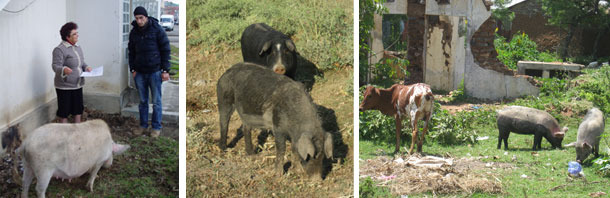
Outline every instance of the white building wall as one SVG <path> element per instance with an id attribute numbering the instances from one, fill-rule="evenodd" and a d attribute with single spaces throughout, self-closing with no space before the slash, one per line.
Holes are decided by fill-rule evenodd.
<path id="1" fill-rule="evenodd" d="M 29 5 L 30 1 L 16 1 L 12 0 L 3 8 L 10 11 L 21 11 L 17 13 L 12 13 L 5 11 L 0 11 L 0 48 L 0 68 L 2 68 L 2 76 L 0 80 L 0 129 L 24 119 L 25 116 L 39 110 L 48 104 L 53 104 L 56 97 L 53 81 L 54 74 L 51 69 L 52 51 L 61 41 L 59 30 L 66 21 L 66 5 L 65 0 L 43 1 L 37 1 Z M 53 117 L 55 112 L 47 110 Z M 44 117 L 49 115 L 39 115 Z"/>
<path id="2" fill-rule="evenodd" d="M 86 78 L 84 90 L 84 102 L 86 107 L 92 108 L 106 112 L 110 112 L 115 113 L 120 111 L 121 105 L 121 94 L 127 85 L 127 72 L 125 55 L 125 50 L 123 47 L 122 20 L 123 22 L 123 0 L 110 1 L 88 0 L 67 0 L 67 20 L 77 23 L 79 27 L 79 43 L 82 47 L 86 62 L 92 67 L 97 67 L 104 66 L 104 75 L 100 77 L 92 77 Z"/>
<path id="3" fill-rule="evenodd" d="M 77 23 L 79 27 L 78 31 L 80 35 L 78 44 L 82 47 L 86 62 L 92 67 L 97 67 L 104 66 L 104 75 L 101 77 L 94 77 L 86 78 L 84 90 L 84 94 L 114 95 L 118 95 L 126 86 L 120 82 L 126 78 L 126 69 L 122 67 L 124 55 L 122 52 L 122 25 L 121 27 L 122 15 L 119 13 L 122 8 L 122 1 L 76 0 L 67 0 L 67 20 Z"/>

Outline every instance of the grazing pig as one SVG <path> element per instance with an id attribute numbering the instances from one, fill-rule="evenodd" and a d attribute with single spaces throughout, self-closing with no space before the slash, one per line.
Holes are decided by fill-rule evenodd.
<path id="1" fill-rule="evenodd" d="M 553 147 L 561 148 L 561 143 L 568 129 L 566 126 L 561 129 L 556 119 L 546 112 L 536 109 L 519 106 L 509 106 L 497 112 L 497 125 L 499 132 L 497 149 L 501 149 L 501 143 L 503 139 L 505 149 L 508 149 L 508 144 L 507 142 L 510 132 L 521 134 L 534 134 L 534 139 L 533 150 L 541 149 L 541 141 L 543 137 L 549 141 Z"/>
<path id="2" fill-rule="evenodd" d="M 108 125 L 103 120 L 93 120 L 76 124 L 67 124 L 53 123 L 44 125 L 36 129 L 26 136 L 22 144 L 17 150 L 23 160 L 24 171 L 23 174 L 23 188 L 22 197 L 27 197 L 29 188 L 33 178 L 37 179 L 36 189 L 38 197 L 45 197 L 45 192 L 51 178 L 54 177 L 65 179 L 70 179 L 78 177 L 88 172 L 90 175 L 87 186 L 91 192 L 93 189 L 93 184 L 99 170 L 102 166 L 109 168 L 113 160 L 113 155 L 117 155 L 122 153 L 128 149 L 128 145 L 116 144 L 112 139 Z"/>
<path id="3" fill-rule="evenodd" d="M 282 175 L 283 170 L 285 147 L 285 141 L 289 138 L 292 142 L 293 156 L 297 159 L 292 161 L 293 166 L 298 160 L 310 177 L 317 175 L 321 176 L 322 170 L 322 159 L 333 157 L 333 142 L 331 134 L 324 131 L 318 118 L 316 108 L 312 100 L 305 90 L 302 84 L 292 80 L 285 76 L 274 73 L 262 66 L 250 63 L 238 63 L 229 68 L 218 80 L 217 89 L 218 105 L 221 137 L 220 138 L 219 147 L 224 150 L 226 145 L 228 126 L 232 114 L 236 109 L 243 124 L 243 130 L 245 137 L 245 149 L 248 154 L 254 154 L 251 138 L 251 129 L 256 128 L 272 130 L 275 140 L 277 153 L 276 160 L 276 167 Z"/>
<path id="4" fill-rule="evenodd" d="M 579 126 L 578 130 L 577 141 L 564 146 L 568 147 L 575 146 L 576 154 L 577 154 L 576 161 L 581 163 L 588 157 L 590 153 L 594 153 L 595 157 L 599 157 L 599 144 L 601 137 L 601 135 L 604 131 L 605 123 L 605 119 L 602 112 L 596 108 L 591 108 L 587 113 L 582 122 Z"/>
<path id="5" fill-rule="evenodd" d="M 294 79 L 297 68 L 297 54 L 295 45 L 289 37 L 278 31 L 263 23 L 249 25 L 244 31 L 241 38 L 241 45 L 243 58 L 244 62 L 249 62 L 261 65 L 271 69 L 278 74 L 282 74 Z"/>
<path id="6" fill-rule="evenodd" d="M 398 153 L 400 144 L 401 121 L 406 117 L 410 117 L 412 129 L 412 140 L 409 152 L 411 155 L 416 141 L 418 146 L 417 152 L 422 152 L 422 147 L 428 128 L 428 124 L 431 118 L 434 106 L 434 97 L 428 84 L 418 83 L 417 84 L 405 85 L 396 84 L 387 89 L 380 89 L 368 86 L 363 96 L 363 100 L 360 105 L 359 111 L 374 110 L 378 110 L 385 115 L 395 117 L 396 131 L 396 147 L 394 153 Z M 424 120 L 424 129 L 421 138 L 417 138 L 419 131 L 417 125 L 418 120 Z"/>

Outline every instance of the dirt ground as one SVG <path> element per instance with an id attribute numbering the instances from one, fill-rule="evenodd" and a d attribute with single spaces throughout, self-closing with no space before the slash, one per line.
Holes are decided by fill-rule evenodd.
<path id="1" fill-rule="evenodd" d="M 334 150 L 334 160 L 328 160 L 324 162 L 330 170 L 324 180 L 308 178 L 299 165 L 285 164 L 288 170 L 284 176 L 280 176 L 273 165 L 276 157 L 273 135 L 264 134 L 257 130 L 253 134 L 253 144 L 258 146 L 259 153 L 252 155 L 247 155 L 244 148 L 244 138 L 235 134 L 241 123 L 236 112 L 229 123 L 229 148 L 224 152 L 220 150 L 217 144 L 219 138 L 218 115 L 216 104 L 216 82 L 222 73 L 233 64 L 242 61 L 240 50 L 230 50 L 214 53 L 202 52 L 195 47 L 187 51 L 189 56 L 187 82 L 187 196 L 220 197 L 333 197 L 353 196 L 353 98 L 352 94 L 353 70 L 352 66 L 326 72 L 322 75 L 316 75 L 315 68 L 306 67 L 297 71 L 297 79 L 311 89 L 311 95 L 318 108 L 319 115 L 323 121 L 323 128 L 332 134 L 335 141 Z M 285 160 L 289 162 L 292 156 L 289 141 L 287 144 Z M 301 56 L 299 62 L 303 64 Z"/>
<path id="2" fill-rule="evenodd" d="M 123 117 L 118 114 L 106 114 L 96 111 L 85 109 L 85 113 L 83 113 L 83 120 L 102 119 L 110 126 L 113 139 L 116 142 L 125 144 L 137 137 L 132 134 L 133 130 L 139 127 L 139 121 L 130 117 Z M 112 194 L 101 192 L 100 191 L 109 190 L 101 187 L 106 180 L 116 174 L 123 174 L 121 169 L 128 163 L 132 163 L 132 161 L 147 157 L 128 154 L 126 158 L 125 155 L 121 155 L 119 160 L 114 160 L 112 167 L 109 169 L 102 169 L 98 174 L 98 178 L 94 186 L 94 192 L 101 196 L 112 196 Z M 12 178 L 11 168 L 13 164 L 9 154 L 0 160 L 0 197 L 11 197 L 16 195 L 15 192 L 21 192 L 21 187 L 15 183 Z M 47 196 L 53 197 L 56 196 L 63 196 L 75 193 L 74 189 L 84 190 L 88 178 L 88 173 L 69 182 L 56 179 L 52 179 L 48 188 L 66 188 L 65 193 L 59 192 L 53 195 L 49 194 L 49 190 L 47 190 Z M 175 194 L 177 197 L 178 181 L 177 169 L 175 178 L 166 178 L 174 181 L 159 181 L 158 186 L 159 191 L 166 195 Z M 178 127 L 177 123 L 164 123 L 162 135 L 166 136 L 178 141 Z M 138 176 L 145 177 L 155 173 L 140 172 Z M 34 195 L 35 183 L 30 188 L 30 195 Z M 20 175 L 22 175 L 23 167 L 19 166 Z M 151 149 L 150 154 L 154 155 L 156 151 Z M 133 144 L 132 147 L 128 152 L 135 152 L 130 150 L 135 149 Z M 176 147 L 176 156 L 178 149 Z M 118 183 L 123 181 L 114 181 Z M 149 139 L 147 136 L 145 139 Z"/>

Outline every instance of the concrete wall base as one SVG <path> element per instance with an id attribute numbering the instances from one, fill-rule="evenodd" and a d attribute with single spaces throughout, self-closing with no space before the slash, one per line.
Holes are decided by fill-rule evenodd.
<path id="1" fill-rule="evenodd" d="M 28 113 L 17 119 L 7 126 L 4 126 L 0 131 L 0 132 L 4 132 L 10 126 L 20 125 L 20 132 L 23 138 L 27 136 L 30 132 L 42 125 L 50 122 L 56 118 L 57 106 L 57 101 L 58 100 L 54 99 L 42 105 Z"/>

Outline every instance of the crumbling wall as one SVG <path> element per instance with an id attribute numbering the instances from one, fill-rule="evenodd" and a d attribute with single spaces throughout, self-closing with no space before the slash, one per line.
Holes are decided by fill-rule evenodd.
<path id="1" fill-rule="evenodd" d="M 497 57 L 498 55 L 495 49 L 494 44 L 494 33 L 496 26 L 495 21 L 491 17 L 486 20 L 474 34 L 471 40 L 471 47 L 475 62 L 483 68 L 496 71 L 502 73 L 506 75 L 514 75 L 514 72 L 506 67 Z"/>
<path id="2" fill-rule="evenodd" d="M 408 45 L 407 58 L 410 63 L 406 70 L 410 73 L 409 77 L 404 79 L 406 84 L 411 84 L 416 83 L 423 82 L 423 56 L 424 44 L 425 20 L 424 16 L 425 14 L 425 5 L 419 3 L 419 0 L 414 1 L 409 1 L 407 9 L 408 9 L 407 14 L 408 19 L 405 28 Z"/>

